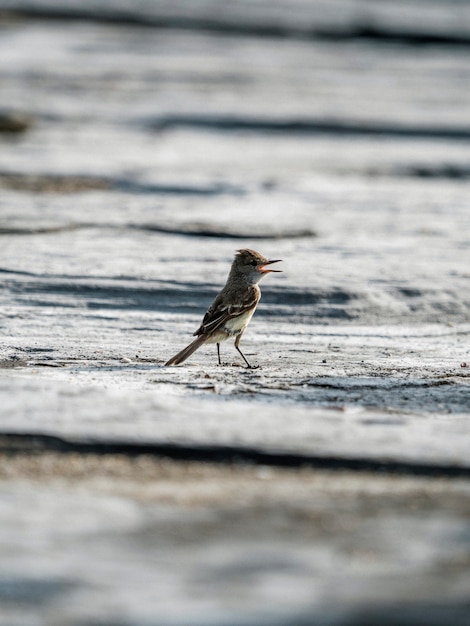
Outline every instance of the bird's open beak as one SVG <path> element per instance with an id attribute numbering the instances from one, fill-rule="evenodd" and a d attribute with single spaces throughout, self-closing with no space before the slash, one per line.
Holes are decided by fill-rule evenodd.
<path id="1" fill-rule="evenodd" d="M 261 273 L 278 272 L 282 272 L 282 270 L 272 269 L 265 269 L 267 265 L 270 265 L 274 263 L 280 262 L 283 260 L 279 259 L 277 260 L 270 260 L 268 261 L 263 265 L 259 267 L 259 271 L 263 272 Z"/>

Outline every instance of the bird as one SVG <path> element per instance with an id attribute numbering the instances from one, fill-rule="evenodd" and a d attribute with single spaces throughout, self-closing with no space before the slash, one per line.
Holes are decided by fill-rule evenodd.
<path id="1" fill-rule="evenodd" d="M 266 267 L 283 260 L 279 259 L 272 260 L 254 250 L 247 248 L 237 250 L 225 285 L 208 308 L 199 327 L 193 334 L 197 338 L 166 362 L 164 366 L 174 366 L 183 363 L 199 348 L 205 343 L 217 343 L 218 364 L 222 366 L 220 354 L 220 343 L 234 337 L 234 346 L 242 357 L 248 369 L 254 369 L 241 350 L 239 346 L 241 338 L 256 309 L 261 296 L 261 292 L 258 283 L 267 273 L 283 271 Z"/>

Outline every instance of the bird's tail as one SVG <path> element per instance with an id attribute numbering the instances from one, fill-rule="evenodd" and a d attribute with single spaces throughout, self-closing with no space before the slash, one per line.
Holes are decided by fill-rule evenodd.
<path id="1" fill-rule="evenodd" d="M 182 350 L 173 357 L 166 362 L 164 366 L 169 366 L 178 365 L 182 363 L 192 355 L 200 346 L 204 344 L 208 337 L 204 335 L 200 335 L 192 342 Z"/>

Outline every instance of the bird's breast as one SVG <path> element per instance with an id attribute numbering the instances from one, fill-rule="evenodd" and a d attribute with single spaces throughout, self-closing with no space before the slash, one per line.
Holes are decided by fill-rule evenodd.
<path id="1" fill-rule="evenodd" d="M 254 312 L 254 308 L 241 315 L 228 320 L 224 326 L 227 332 L 228 332 L 232 335 L 238 334 L 246 328 L 252 317 Z"/>
<path id="2" fill-rule="evenodd" d="M 224 325 L 220 327 L 208 337 L 207 343 L 219 343 L 237 335 L 244 331 L 254 313 L 255 307 L 254 308 L 236 317 L 227 320 Z"/>

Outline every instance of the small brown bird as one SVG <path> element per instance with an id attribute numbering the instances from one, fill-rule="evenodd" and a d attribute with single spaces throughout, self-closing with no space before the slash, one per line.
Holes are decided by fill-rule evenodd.
<path id="1" fill-rule="evenodd" d="M 248 368 L 252 368 L 239 346 L 242 335 L 255 311 L 261 296 L 261 291 L 257 284 L 264 275 L 271 272 L 281 272 L 282 270 L 267 269 L 265 267 L 282 260 L 270 260 L 252 249 L 242 249 L 236 254 L 226 283 L 207 311 L 200 326 L 195 332 L 196 339 L 167 362 L 166 367 L 181 364 L 202 345 L 206 343 L 217 343 L 218 363 L 221 365 L 220 352 L 220 343 L 235 336 L 235 347 L 243 358 Z"/>

